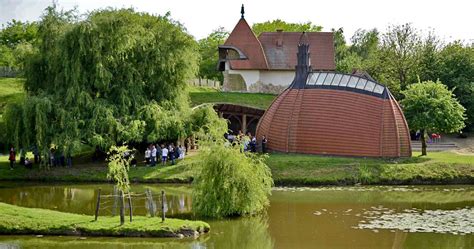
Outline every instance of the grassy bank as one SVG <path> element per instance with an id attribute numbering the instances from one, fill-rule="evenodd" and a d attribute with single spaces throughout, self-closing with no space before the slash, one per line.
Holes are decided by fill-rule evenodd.
<path id="1" fill-rule="evenodd" d="M 333 157 L 312 155 L 274 153 L 269 156 L 267 163 L 271 169 L 276 185 L 342 185 L 367 184 L 474 184 L 474 155 L 461 155 L 450 152 L 430 152 L 427 157 L 420 157 L 416 152 L 412 158 L 388 159 Z M 85 164 L 75 165 L 71 168 L 53 168 L 49 170 L 41 170 L 36 167 L 30 170 L 19 166 L 12 170 L 8 170 L 7 156 L 1 156 L 0 161 L 0 180 L 30 180 L 39 181 L 102 182 L 107 181 L 106 176 L 107 169 L 105 164 Z M 175 165 L 159 166 L 152 168 L 140 166 L 136 168 L 131 168 L 129 175 L 133 182 L 175 183 L 190 183 L 199 167 L 199 154 L 189 157 Z"/>
<path id="2" fill-rule="evenodd" d="M 0 120 L 5 110 L 6 105 L 10 103 L 15 103 L 19 102 L 24 99 L 25 94 L 23 89 L 24 79 L 20 78 L 0 78 Z"/>
<path id="3" fill-rule="evenodd" d="M 0 156 L 0 180 L 24 180 L 58 182 L 64 181 L 71 182 L 107 182 L 107 167 L 106 163 L 73 164 L 72 168 L 64 167 L 53 167 L 47 170 L 41 169 L 35 164 L 32 169 L 27 169 L 23 166 L 16 165 L 12 171 L 9 168 L 8 156 Z M 197 167 L 198 156 L 189 156 L 184 160 L 178 161 L 176 165 L 171 165 L 163 166 L 160 164 L 155 167 L 144 167 L 142 164 L 135 168 L 130 168 L 129 177 L 132 182 L 167 183 L 191 183 Z"/>
<path id="4" fill-rule="evenodd" d="M 175 219 L 167 219 L 162 223 L 160 218 L 153 218 L 141 216 L 135 216 L 133 222 L 126 222 L 120 227 L 118 217 L 99 217 L 98 221 L 94 221 L 93 217 L 84 215 L 66 213 L 42 209 L 28 208 L 20 207 L 3 203 L 0 203 L 0 234 L 30 234 L 53 235 L 70 235 L 93 236 L 118 236 L 141 237 L 169 237 L 194 236 L 196 232 L 201 233 L 209 231 L 209 225 L 201 221 L 194 221 Z"/>
<path id="5" fill-rule="evenodd" d="M 259 109 L 265 110 L 269 107 L 272 102 L 277 96 L 272 94 L 252 93 L 223 92 L 221 92 L 211 88 L 197 87 L 190 87 L 190 93 L 189 93 L 192 105 L 195 106 L 205 103 L 222 103 L 235 104 L 252 107 Z"/>
<path id="6" fill-rule="evenodd" d="M 334 157 L 328 157 L 312 155 L 284 154 L 272 154 L 266 163 L 271 167 L 274 180 L 277 185 L 341 185 L 364 184 L 457 184 L 466 183 L 470 184 L 474 183 L 474 155 L 460 155 L 450 152 L 430 152 L 427 157 L 420 157 L 418 153 L 414 153 L 413 158 L 386 159 L 364 158 Z"/>

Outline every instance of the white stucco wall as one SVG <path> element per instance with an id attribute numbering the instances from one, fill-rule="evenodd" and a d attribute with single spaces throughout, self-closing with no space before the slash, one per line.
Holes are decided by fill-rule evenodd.
<path id="1" fill-rule="evenodd" d="M 281 86 L 288 86 L 293 80 L 295 75 L 295 71 L 261 71 L 260 74 L 260 81 L 265 84 L 271 84 Z"/>
<path id="2" fill-rule="evenodd" d="M 294 71 L 277 71 L 243 70 L 228 70 L 228 74 L 240 74 L 245 81 L 248 89 L 252 85 L 258 82 L 265 84 L 270 84 L 278 86 L 288 86 L 293 81 L 295 73 Z"/>
<path id="3" fill-rule="evenodd" d="M 260 79 L 260 71 L 258 70 L 229 70 L 228 73 L 231 74 L 240 74 L 243 78 L 246 84 L 247 88 L 248 90 L 249 88 L 249 86 L 259 81 Z"/>

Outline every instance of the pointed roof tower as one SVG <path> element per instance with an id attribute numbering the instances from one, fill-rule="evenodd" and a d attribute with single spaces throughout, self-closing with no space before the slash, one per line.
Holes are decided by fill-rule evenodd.
<path id="1" fill-rule="evenodd" d="M 224 45 L 228 49 L 232 49 L 233 46 L 236 51 L 240 51 L 245 55 L 246 59 L 234 60 L 229 60 L 230 65 L 231 69 L 233 68 L 244 69 L 268 69 L 268 64 L 264 52 L 262 45 L 253 32 L 251 28 L 244 18 L 244 7 L 242 4 L 241 11 L 241 17 L 240 19 L 230 34 Z"/>

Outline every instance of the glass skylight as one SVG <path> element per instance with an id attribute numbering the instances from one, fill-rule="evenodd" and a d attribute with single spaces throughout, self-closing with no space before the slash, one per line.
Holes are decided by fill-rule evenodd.
<path id="1" fill-rule="evenodd" d="M 354 88 L 362 90 L 379 94 L 383 94 L 385 87 L 373 81 L 356 75 L 352 75 L 340 73 L 324 72 L 315 72 L 308 75 L 307 81 L 307 85 L 315 85 L 334 86 Z"/>

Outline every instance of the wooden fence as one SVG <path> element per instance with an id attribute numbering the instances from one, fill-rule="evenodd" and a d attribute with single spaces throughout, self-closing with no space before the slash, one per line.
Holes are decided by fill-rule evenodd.
<path id="1" fill-rule="evenodd" d="M 4 67 L 0 66 L 0 77 L 18 77 L 16 76 L 20 75 L 20 71 L 19 71 L 16 69 L 9 67 Z"/>
<path id="2" fill-rule="evenodd" d="M 207 79 L 196 78 L 196 79 L 191 80 L 189 83 L 190 85 L 195 86 L 211 87 L 212 88 L 220 89 L 221 85 L 222 84 L 218 81 Z"/>
<path id="3" fill-rule="evenodd" d="M 167 207 L 165 206 L 166 200 L 165 192 L 163 190 L 159 195 L 154 195 L 150 189 L 146 189 L 144 193 L 123 193 L 123 191 L 120 191 L 114 186 L 113 194 L 107 195 L 101 195 L 101 189 L 97 189 L 97 199 L 95 211 L 95 220 L 97 220 L 101 211 L 109 215 L 113 216 L 117 215 L 117 211 L 120 216 L 120 223 L 123 224 L 125 216 L 125 210 L 128 210 L 130 219 L 130 222 L 132 222 L 133 215 L 132 203 L 132 199 L 142 201 L 144 205 L 140 206 L 134 206 L 133 208 L 145 208 L 148 212 L 151 217 L 155 217 L 159 212 L 163 223 L 165 219 L 165 215 Z M 160 207 L 160 211 L 158 211 L 157 205 L 161 206 Z"/>

